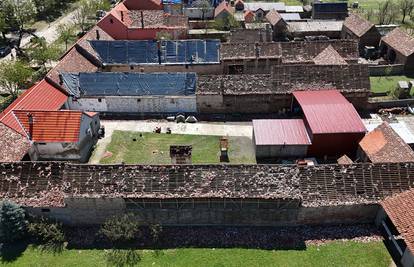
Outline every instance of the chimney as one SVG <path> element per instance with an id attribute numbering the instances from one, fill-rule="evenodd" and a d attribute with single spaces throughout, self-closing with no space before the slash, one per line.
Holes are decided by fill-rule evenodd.
<path id="1" fill-rule="evenodd" d="M 121 21 L 124 22 L 124 12 L 122 11 L 120 11 L 121 17 Z"/>
<path id="2" fill-rule="evenodd" d="M 100 40 L 100 35 L 99 30 L 96 30 L 96 39 L 99 40 Z"/>
<path id="3" fill-rule="evenodd" d="M 141 26 L 143 30 L 145 26 L 144 25 L 144 18 L 143 11 L 141 11 Z"/>
<path id="4" fill-rule="evenodd" d="M 29 140 L 32 141 L 33 133 L 33 115 L 29 112 L 27 113 L 29 125 Z"/>

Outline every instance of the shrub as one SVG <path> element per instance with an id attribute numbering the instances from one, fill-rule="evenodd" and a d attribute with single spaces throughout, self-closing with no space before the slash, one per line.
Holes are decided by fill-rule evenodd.
<path id="1" fill-rule="evenodd" d="M 15 97 L 11 95 L 8 96 L 0 100 L 0 112 L 4 111 L 15 99 Z"/>
<path id="2" fill-rule="evenodd" d="M 27 231 L 27 222 L 24 210 L 18 205 L 12 202 L 6 201 L 2 201 L 0 204 L 0 216 L 1 238 L 3 242 L 7 243 L 11 243 L 18 240 L 22 239 L 26 235 Z"/>
<path id="3" fill-rule="evenodd" d="M 65 237 L 64 233 L 62 229 L 62 225 L 58 223 L 53 223 L 44 218 L 42 218 L 37 221 L 30 223 L 28 227 L 28 231 L 30 235 L 34 240 L 34 241 L 39 243 L 44 244 L 50 247 L 62 247 L 65 241 Z"/>
<path id="4" fill-rule="evenodd" d="M 153 224 L 149 226 L 150 230 L 150 231 L 153 242 L 156 243 L 158 242 L 161 234 L 163 230 L 162 226 L 159 224 Z"/>
<path id="5" fill-rule="evenodd" d="M 139 224 L 135 216 L 129 213 L 130 214 L 125 214 L 121 216 L 116 216 L 109 219 L 103 224 L 99 232 L 104 235 L 111 242 L 116 245 L 120 245 L 125 244 L 133 240 L 138 236 L 140 232 L 139 228 Z"/>
<path id="6" fill-rule="evenodd" d="M 110 250 L 106 252 L 106 261 L 108 266 L 120 267 L 129 266 L 136 266 L 141 260 L 141 255 L 136 251 L 131 249 L 125 250 L 113 249 L 115 250 Z"/>

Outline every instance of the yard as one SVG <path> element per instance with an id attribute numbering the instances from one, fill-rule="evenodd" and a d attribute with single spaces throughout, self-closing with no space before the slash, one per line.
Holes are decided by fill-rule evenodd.
<path id="1" fill-rule="evenodd" d="M 192 163 L 219 163 L 219 136 L 193 135 L 144 133 L 129 131 L 119 131 L 115 130 L 110 143 L 106 148 L 107 152 L 99 162 L 105 164 L 126 162 L 128 164 L 167 164 L 171 163 L 169 152 L 170 145 L 193 145 L 192 158 Z M 255 163 L 255 158 L 253 146 L 250 138 L 244 137 L 229 137 L 229 155 L 230 163 Z"/>
<path id="2" fill-rule="evenodd" d="M 370 77 L 371 85 L 371 91 L 375 93 L 386 93 L 390 91 L 395 88 L 396 88 L 398 80 L 399 81 L 407 81 L 414 80 L 414 77 L 402 76 L 380 76 L 378 77 Z M 412 90 L 411 95 L 413 95 L 413 91 Z"/>
<path id="3" fill-rule="evenodd" d="M 321 266 L 364 266 L 387 267 L 391 264 L 391 259 L 385 247 L 382 242 L 360 243 L 350 241 L 345 242 L 335 242 L 318 246 L 313 245 L 309 246 L 304 250 L 269 250 L 247 249 L 186 249 L 150 250 L 140 251 L 141 255 L 141 261 L 137 266 L 147 266 L 151 267 L 164 266 L 170 266 L 189 267 L 196 266 L 200 267 L 207 266 L 225 267 L 230 266 Z M 104 250 L 65 250 L 60 253 L 45 252 L 35 248 L 29 247 L 20 255 L 15 258 L 2 259 L 1 266 L 40 266 L 44 267 L 53 266 L 65 267 L 80 266 L 106 266 Z"/>

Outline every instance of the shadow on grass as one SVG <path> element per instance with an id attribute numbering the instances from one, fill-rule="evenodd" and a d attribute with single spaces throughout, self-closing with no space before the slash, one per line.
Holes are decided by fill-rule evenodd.
<path id="1" fill-rule="evenodd" d="M 0 252 L 1 262 L 3 263 L 16 261 L 15 260 L 20 257 L 27 248 L 29 244 L 27 241 L 21 241 L 16 243 L 10 244 L 1 244 Z"/>

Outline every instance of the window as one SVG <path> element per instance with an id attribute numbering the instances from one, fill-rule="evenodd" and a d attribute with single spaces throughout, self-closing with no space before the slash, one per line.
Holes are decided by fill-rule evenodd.
<path id="1" fill-rule="evenodd" d="M 100 98 L 98 98 L 98 102 L 102 102 L 102 99 Z"/>
<path id="2" fill-rule="evenodd" d="M 48 208 L 43 208 L 42 207 L 41 212 L 50 212 L 50 209 Z"/>

